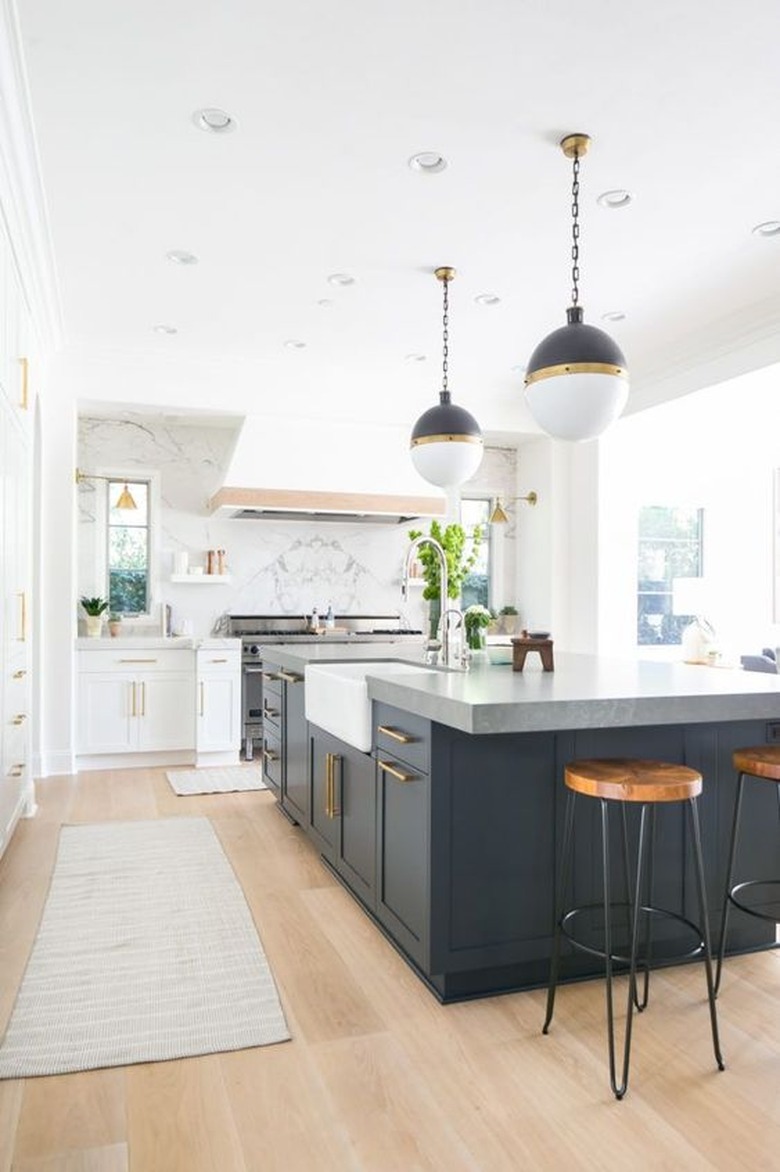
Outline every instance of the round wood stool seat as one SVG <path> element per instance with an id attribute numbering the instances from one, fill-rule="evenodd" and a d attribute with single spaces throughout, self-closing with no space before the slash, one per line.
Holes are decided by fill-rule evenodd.
<path id="1" fill-rule="evenodd" d="M 780 782 L 780 747 L 766 746 L 761 746 L 735 750 L 732 758 L 735 771 L 776 782 Z"/>
<path id="2" fill-rule="evenodd" d="M 587 796 L 624 802 L 650 803 L 684 801 L 698 796 L 702 790 L 702 775 L 694 769 L 678 764 L 654 760 L 627 758 L 576 759 L 565 766 L 565 783 L 568 789 Z M 778 757 L 778 774 L 780 778 L 780 751 Z"/>

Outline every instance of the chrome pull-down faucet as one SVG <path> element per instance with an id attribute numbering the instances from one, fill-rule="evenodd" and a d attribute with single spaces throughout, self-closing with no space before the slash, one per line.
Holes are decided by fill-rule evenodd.
<path id="1" fill-rule="evenodd" d="M 447 606 L 448 596 L 448 576 L 446 554 L 440 543 L 431 537 L 422 535 L 412 541 L 407 552 L 402 575 L 401 593 L 404 603 L 408 597 L 408 585 L 412 563 L 419 548 L 424 545 L 429 545 L 434 552 L 439 563 L 439 576 L 441 648 L 441 659 L 444 666 L 458 668 L 463 667 L 461 659 L 450 637 L 450 615 L 460 616 L 462 624 L 462 613 L 456 608 Z"/>

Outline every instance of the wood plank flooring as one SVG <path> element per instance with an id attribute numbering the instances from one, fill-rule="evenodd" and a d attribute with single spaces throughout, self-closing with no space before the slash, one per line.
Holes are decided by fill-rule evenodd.
<path id="1" fill-rule="evenodd" d="M 629 1094 L 620 1104 L 609 1093 L 602 982 L 596 981 L 560 989 L 551 1034 L 541 1036 L 544 994 L 538 991 L 441 1007 L 323 866 L 300 832 L 281 817 L 269 792 L 182 798 L 172 793 L 161 770 L 126 770 L 47 779 L 38 783 L 39 814 L 21 824 L 0 866 L 0 1030 L 5 1028 L 44 904 L 61 823 L 201 815 L 210 816 L 245 892 L 275 976 L 293 1037 L 290 1043 L 198 1058 L 36 1079 L 0 1082 L 0 1172 L 492 1172 L 578 1169 L 751 1170 L 780 1168 L 780 953 L 764 953 L 728 961 L 719 1002 L 722 1042 L 728 1070 L 718 1074 L 712 1056 L 702 968 L 693 965 L 654 974 L 650 1009 L 636 1022 Z"/>

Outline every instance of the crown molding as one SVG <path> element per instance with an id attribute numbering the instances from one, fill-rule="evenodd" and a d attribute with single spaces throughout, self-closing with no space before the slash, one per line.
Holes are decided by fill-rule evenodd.
<path id="1" fill-rule="evenodd" d="M 22 291 L 40 342 L 44 349 L 59 349 L 63 335 L 62 317 L 53 247 L 50 234 L 45 193 L 42 180 L 18 18 L 14 0 L 0 0 L 0 215 L 10 243 L 11 251 Z"/>

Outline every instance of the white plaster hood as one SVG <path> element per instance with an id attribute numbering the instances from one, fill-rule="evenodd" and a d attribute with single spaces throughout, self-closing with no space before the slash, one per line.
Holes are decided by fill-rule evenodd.
<path id="1" fill-rule="evenodd" d="M 239 519 L 260 520 L 286 519 L 403 523 L 420 516 L 443 516 L 446 508 L 445 494 L 422 479 L 411 464 L 408 451 L 409 437 L 407 429 L 339 421 L 296 420 L 248 415 L 243 423 L 221 487 L 209 500 L 209 510 Z"/>

